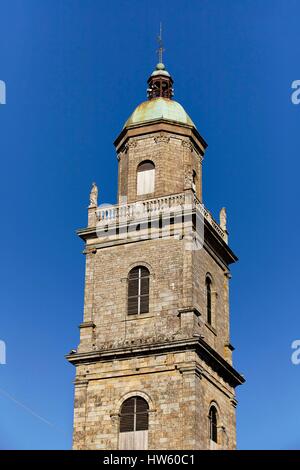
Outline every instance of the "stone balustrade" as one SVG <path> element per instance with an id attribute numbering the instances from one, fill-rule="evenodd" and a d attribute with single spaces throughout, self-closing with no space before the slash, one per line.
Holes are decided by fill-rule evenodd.
<path id="1" fill-rule="evenodd" d="M 90 209 L 89 218 L 89 226 L 95 225 L 100 223 L 107 225 L 114 223 L 130 222 L 134 220 L 142 220 L 157 216 L 161 214 L 171 214 L 181 213 L 185 211 L 188 213 L 192 210 L 198 210 L 223 240 L 227 243 L 227 234 L 214 219 L 211 214 L 191 191 L 152 199 L 144 200 L 129 204 L 113 205 L 106 204 L 98 207 Z"/>

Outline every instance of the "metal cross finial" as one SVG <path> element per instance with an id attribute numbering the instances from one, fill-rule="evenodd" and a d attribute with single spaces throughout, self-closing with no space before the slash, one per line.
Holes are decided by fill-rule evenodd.
<path id="1" fill-rule="evenodd" d="M 162 23 L 160 23 L 160 31 L 158 36 L 157 39 L 159 47 L 157 51 L 158 53 L 159 63 L 162 63 L 163 59 L 163 52 L 166 50 L 163 48 L 162 31 Z"/>

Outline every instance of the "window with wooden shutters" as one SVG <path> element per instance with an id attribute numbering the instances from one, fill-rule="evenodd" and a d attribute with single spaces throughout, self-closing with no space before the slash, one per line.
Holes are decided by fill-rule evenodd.
<path id="1" fill-rule="evenodd" d="M 132 397 L 124 401 L 121 409 L 120 420 L 120 433 L 124 432 L 139 431 L 148 430 L 148 417 L 149 409 L 147 401 L 141 397 L 137 396 L 138 397 Z"/>
<path id="2" fill-rule="evenodd" d="M 137 195 L 142 195 L 152 193 L 154 192 L 155 184 L 155 165 L 150 161 L 144 161 L 139 164 L 137 171 Z"/>
<path id="3" fill-rule="evenodd" d="M 150 274 L 148 269 L 143 266 L 138 266 L 131 270 L 128 276 L 128 315 L 137 314 L 141 314 L 149 312 L 149 279 Z"/>
<path id="4" fill-rule="evenodd" d="M 149 413 L 149 407 L 147 401 L 140 396 L 136 396 L 125 400 L 121 408 L 120 417 L 119 449 L 126 450 L 147 449 L 148 445 L 148 435 Z"/>
<path id="5" fill-rule="evenodd" d="M 212 323 L 212 300 L 211 283 L 212 283 L 210 278 L 208 276 L 206 279 L 206 299 L 207 317 L 207 323 L 211 325 Z"/>
<path id="6" fill-rule="evenodd" d="M 128 398 L 123 404 L 121 409 L 120 424 L 120 432 L 130 432 L 135 430 L 134 416 L 135 404 L 135 398 Z"/>
<path id="7" fill-rule="evenodd" d="M 217 421 L 218 419 L 217 410 L 215 406 L 211 406 L 209 412 L 209 424 L 210 440 L 216 443 L 218 442 L 218 428 Z"/>

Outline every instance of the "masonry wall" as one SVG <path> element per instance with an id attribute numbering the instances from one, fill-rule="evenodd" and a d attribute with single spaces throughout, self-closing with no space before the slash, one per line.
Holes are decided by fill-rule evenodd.
<path id="1" fill-rule="evenodd" d="M 228 338 L 228 326 L 226 302 L 227 294 L 224 286 L 225 272 L 224 267 L 214 259 L 205 247 L 198 251 L 185 250 L 184 240 L 170 238 L 159 240 L 145 240 L 102 248 L 88 252 L 86 270 L 86 299 L 85 324 L 94 323 L 94 327 L 82 327 L 79 353 L 102 349 L 105 354 L 109 349 L 149 344 L 149 348 L 157 342 L 171 342 L 177 339 L 193 336 L 193 331 L 204 336 L 205 341 L 226 358 L 224 346 Z M 220 448 L 235 448 L 235 414 L 233 389 L 192 352 L 156 354 L 147 357 L 139 355 L 130 359 L 121 359 L 84 366 L 78 366 L 75 391 L 74 448 L 118 449 L 118 414 L 122 401 L 127 394 L 143 393 L 152 407 L 149 424 L 149 449 L 194 449 L 209 448 L 208 411 L 212 401 L 216 404 L 226 430 L 220 442 Z M 127 276 L 130 269 L 139 263 L 148 266 L 150 273 L 150 314 L 127 316 Z M 217 293 L 213 308 L 213 327 L 209 327 L 205 321 L 206 308 L 205 279 L 207 272 L 211 275 L 213 282 L 213 291 Z M 189 316 L 186 322 L 177 312 L 188 306 L 193 306 L 202 313 L 199 318 Z M 205 372 L 201 377 L 194 371 L 197 361 Z"/>
<path id="2" fill-rule="evenodd" d="M 218 448 L 235 448 L 235 401 L 233 388 L 196 353 L 195 347 L 189 347 L 188 340 L 200 337 L 220 355 L 231 364 L 231 350 L 229 342 L 228 268 L 210 247 L 206 239 L 204 248 L 194 251 L 186 248 L 187 236 L 150 239 L 143 239 L 143 228 L 132 232 L 130 239 L 119 239 L 116 234 L 108 233 L 102 237 L 93 232 L 95 223 L 95 207 L 89 212 L 89 223 L 86 247 L 86 262 L 84 319 L 80 327 L 80 343 L 76 354 L 80 359 L 76 367 L 74 419 L 74 449 L 118 449 L 119 413 L 122 402 L 130 396 L 141 395 L 147 400 L 150 407 L 149 430 L 149 449 L 210 449 L 208 419 L 209 408 L 213 402 L 217 408 L 219 416 L 218 424 L 225 427 Z M 187 137 L 188 128 L 172 132 L 151 132 L 148 127 L 144 135 L 126 138 L 118 144 L 119 172 L 119 202 L 124 203 L 124 196 L 128 203 L 191 191 L 191 171 L 196 171 L 195 189 L 198 199 L 202 199 L 202 158 L 193 138 Z M 137 265 L 147 266 L 150 272 L 150 303 L 149 314 L 127 316 L 128 272 Z M 144 160 L 153 160 L 156 170 L 154 194 L 136 196 L 137 166 Z M 205 280 L 207 273 L 212 277 L 213 303 L 213 321 L 211 326 L 207 324 Z M 174 232 L 178 229 L 175 221 Z"/>
<path id="3" fill-rule="evenodd" d="M 96 253 L 87 254 L 86 275 L 86 297 L 89 301 L 85 313 L 85 322 L 93 321 L 95 327 L 91 338 L 91 330 L 88 336 L 83 328 L 79 351 L 90 350 L 94 346 L 99 347 L 105 343 L 136 340 L 140 337 L 149 337 L 175 334 L 180 326 L 178 315 L 178 309 L 182 304 L 184 286 L 183 285 L 183 258 L 184 254 L 182 241 L 173 238 L 164 240 L 146 240 L 99 249 Z M 149 314 L 127 316 L 127 292 L 128 286 L 127 279 L 129 271 L 135 266 L 141 264 L 147 266 L 150 272 L 150 301 Z"/>
<path id="4" fill-rule="evenodd" d="M 227 450 L 236 449 L 236 402 L 234 392 L 231 388 L 212 371 L 207 368 L 208 372 L 204 374 L 201 380 L 201 385 L 198 394 L 200 398 L 199 402 L 202 406 L 200 405 L 199 413 L 201 417 L 198 423 L 197 436 L 198 436 L 197 441 L 201 443 L 201 448 L 205 449 L 210 449 L 210 443 L 208 431 L 203 436 L 202 426 L 208 426 L 208 410 L 212 404 L 217 407 L 218 415 L 218 443 L 217 448 Z M 201 410 L 205 411 L 202 415 Z"/>
<path id="5" fill-rule="evenodd" d="M 228 294 L 226 268 L 209 253 L 206 246 L 199 250 L 191 251 L 186 249 L 185 240 L 178 240 L 172 236 L 164 239 L 143 240 L 120 244 L 91 251 L 87 254 L 86 267 L 85 311 L 79 351 L 82 352 L 102 347 L 104 343 L 111 346 L 144 338 L 171 337 L 182 333 L 182 328 L 186 327 L 191 335 L 195 332 L 204 336 L 209 345 L 227 360 L 231 361 L 231 355 L 228 349 L 229 337 L 228 327 L 229 323 Z M 128 273 L 135 265 L 146 265 L 150 272 L 150 298 L 149 313 L 141 315 L 127 315 Z M 212 278 L 212 325 L 207 325 L 206 310 L 206 295 L 205 280 L 208 273 Z M 187 321 L 178 314 L 180 310 L 188 307 L 197 309 L 201 316 Z M 91 321 L 95 327 L 85 328 Z"/>
<path id="6" fill-rule="evenodd" d="M 200 331 L 207 343 L 212 347 L 223 357 L 227 360 L 231 361 L 231 355 L 228 349 L 229 339 L 229 327 L 228 284 L 228 268 L 212 253 L 206 244 L 202 249 L 193 251 L 192 259 L 193 297 L 193 302 L 196 308 L 200 311 L 201 315 L 199 321 L 201 326 Z M 206 287 L 205 282 L 208 275 L 212 281 L 212 322 L 210 326 L 207 321 L 206 296 Z"/>
<path id="7" fill-rule="evenodd" d="M 235 448 L 235 415 L 231 400 L 234 395 L 228 384 L 219 382 L 212 371 L 207 370 L 202 374 L 196 373 L 195 366 L 198 360 L 194 351 L 158 354 L 152 356 L 110 361 L 78 367 L 75 390 L 74 433 L 74 449 L 117 449 L 119 433 L 119 413 L 122 402 L 130 396 L 139 395 L 147 400 L 150 408 L 149 419 L 149 449 L 200 449 L 209 448 L 210 444 L 209 438 L 208 411 L 212 402 L 217 405 L 221 423 L 225 426 L 226 434 L 220 431 L 220 448 Z"/>
<path id="8" fill-rule="evenodd" d="M 126 195 L 128 203 L 130 203 L 140 200 L 164 196 L 183 192 L 185 188 L 185 179 L 188 174 L 194 170 L 196 173 L 196 194 L 200 200 L 202 196 L 202 158 L 188 139 L 178 135 L 170 133 L 155 133 L 135 138 L 130 138 L 123 150 L 119 154 L 119 201 Z M 137 170 L 139 163 L 145 160 L 151 160 L 155 165 L 156 174 L 155 181 L 155 191 L 151 195 L 137 196 L 136 186 L 137 184 Z"/>

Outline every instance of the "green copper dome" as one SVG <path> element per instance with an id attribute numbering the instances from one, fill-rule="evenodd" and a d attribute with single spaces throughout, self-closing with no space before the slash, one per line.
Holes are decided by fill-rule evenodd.
<path id="1" fill-rule="evenodd" d="M 139 105 L 134 111 L 127 121 L 124 127 L 156 120 L 159 119 L 164 119 L 191 126 L 196 127 L 182 106 L 177 102 L 167 98 L 158 97 L 144 102 Z"/>

